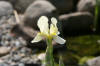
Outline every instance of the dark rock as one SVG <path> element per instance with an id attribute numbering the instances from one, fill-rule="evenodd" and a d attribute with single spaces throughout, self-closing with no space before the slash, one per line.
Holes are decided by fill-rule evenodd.
<path id="1" fill-rule="evenodd" d="M 20 13 L 24 13 L 26 9 L 31 3 L 35 1 L 36 0 L 12 0 L 9 2 L 11 2 L 16 10 Z"/>
<path id="2" fill-rule="evenodd" d="M 25 66 L 42 66 L 39 64 L 25 64 Z"/>
<path id="3" fill-rule="evenodd" d="M 49 1 L 56 7 L 59 12 L 63 13 L 70 12 L 72 10 L 73 6 L 74 5 L 73 0 L 47 0 Z"/>
<path id="4" fill-rule="evenodd" d="M 96 57 L 94 58 L 89 60 L 85 63 L 89 66 L 100 66 L 100 57 Z"/>
<path id="5" fill-rule="evenodd" d="M 93 14 L 94 14 L 96 2 L 96 0 L 80 0 L 77 6 L 77 10 L 83 12 L 83 11 L 87 11 Z"/>
<path id="6" fill-rule="evenodd" d="M 0 1 L 0 18 L 3 16 L 8 16 L 9 17 L 13 12 L 13 8 L 11 4 L 9 2 L 5 1 Z"/>
<path id="7" fill-rule="evenodd" d="M 72 12 L 76 12 L 77 10 L 77 5 L 80 0 L 73 0 L 74 6 L 72 10 Z"/>
<path id="8" fill-rule="evenodd" d="M 59 17 L 60 21 L 61 23 L 62 21 L 62 30 L 64 34 L 64 37 L 70 35 L 78 35 L 87 33 L 92 31 L 92 28 L 91 28 L 93 24 L 93 17 L 90 13 L 86 12 L 79 12 L 75 13 L 62 15 Z"/>
<path id="9" fill-rule="evenodd" d="M 27 9 L 25 12 L 25 17 L 23 21 L 25 26 L 29 26 L 34 28 L 35 29 L 39 28 L 37 26 L 37 20 L 38 20 L 40 16 L 44 15 L 49 17 L 54 16 L 56 15 L 55 10 L 56 12 L 56 9 L 50 2 L 46 1 L 42 1 L 38 0 L 38 1 L 33 2 Z"/>

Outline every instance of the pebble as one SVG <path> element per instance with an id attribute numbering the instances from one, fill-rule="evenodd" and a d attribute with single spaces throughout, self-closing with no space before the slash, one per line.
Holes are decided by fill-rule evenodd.
<path id="1" fill-rule="evenodd" d="M 25 66 L 25 64 L 21 63 L 19 63 L 18 66 Z"/>
<path id="2" fill-rule="evenodd" d="M 0 47 L 0 56 L 2 56 L 8 54 L 10 52 L 10 48 L 8 47 Z"/>

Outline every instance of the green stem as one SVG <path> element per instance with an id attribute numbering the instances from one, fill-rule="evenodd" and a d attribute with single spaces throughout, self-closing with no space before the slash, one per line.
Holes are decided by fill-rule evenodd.
<path id="1" fill-rule="evenodd" d="M 64 66 L 63 59 L 62 61 L 62 56 L 60 56 L 59 62 L 59 66 Z"/>
<path id="2" fill-rule="evenodd" d="M 54 66 L 54 62 L 53 55 L 53 50 L 52 39 L 48 38 L 50 39 L 47 39 L 47 43 L 46 56 L 46 66 Z"/>

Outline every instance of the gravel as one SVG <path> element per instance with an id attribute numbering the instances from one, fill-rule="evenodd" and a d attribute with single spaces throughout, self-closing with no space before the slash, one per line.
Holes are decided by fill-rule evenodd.
<path id="1" fill-rule="evenodd" d="M 31 52 L 35 52 L 33 51 L 29 48 L 27 46 L 26 42 L 22 37 L 18 37 L 14 36 L 10 33 L 10 31 L 13 26 L 12 24 L 17 24 L 15 22 L 11 23 L 11 22 L 7 20 L 3 20 L 3 22 L 0 22 L 0 47 L 5 47 L 5 49 L 10 48 L 9 53 L 7 53 L 1 56 L 0 59 L 0 66 L 28 66 L 28 64 L 34 65 L 35 64 L 38 66 L 40 66 L 40 62 L 38 62 L 37 56 Z M 3 50 L 4 52 L 8 50 Z"/>

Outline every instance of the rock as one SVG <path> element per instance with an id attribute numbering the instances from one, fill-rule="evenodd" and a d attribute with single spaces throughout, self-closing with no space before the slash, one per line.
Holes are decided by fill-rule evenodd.
<path id="1" fill-rule="evenodd" d="M 24 13 L 28 6 L 35 1 L 37 0 L 6 0 L 4 1 L 8 1 L 13 5 L 14 9 L 15 9 L 20 13 Z"/>
<path id="2" fill-rule="evenodd" d="M 96 2 L 96 0 L 80 0 L 77 6 L 77 10 L 83 12 L 83 11 L 87 11 L 93 14 L 94 14 Z"/>
<path id="3" fill-rule="evenodd" d="M 72 10 L 73 6 L 74 5 L 73 0 L 49 0 L 57 9 L 59 11 L 62 13 L 70 12 Z"/>
<path id="4" fill-rule="evenodd" d="M 72 12 L 76 12 L 77 10 L 77 5 L 79 1 L 80 0 L 73 0 L 74 6 Z"/>
<path id="5" fill-rule="evenodd" d="M 26 58 L 22 58 L 20 61 L 20 62 L 25 63 L 26 63 L 31 59 L 28 57 L 24 57 Z"/>
<path id="6" fill-rule="evenodd" d="M 13 5 L 16 10 L 20 13 L 24 13 L 26 9 L 31 3 L 35 1 L 36 0 L 14 0 L 10 1 Z"/>
<path id="7" fill-rule="evenodd" d="M 12 58 L 12 60 L 16 62 L 21 60 L 22 57 L 19 55 L 14 55 Z"/>
<path id="8" fill-rule="evenodd" d="M 47 54 L 44 53 L 40 53 L 42 54 L 39 54 L 37 58 L 42 61 L 45 60 L 45 55 Z"/>
<path id="9" fill-rule="evenodd" d="M 100 57 L 96 57 L 96 58 L 91 59 L 86 62 L 87 65 L 90 66 L 100 66 Z"/>
<path id="10" fill-rule="evenodd" d="M 20 64 L 17 65 L 19 66 L 25 66 L 25 64 L 24 63 L 20 63 Z"/>
<path id="11" fill-rule="evenodd" d="M 9 53 L 10 52 L 10 48 L 8 47 L 0 47 L 0 56 L 3 56 Z"/>
<path id="12" fill-rule="evenodd" d="M 23 21 L 25 26 L 29 26 L 35 29 L 39 28 L 37 26 L 37 20 L 38 20 L 40 16 L 44 15 L 49 17 L 54 16 L 56 15 L 55 10 L 56 12 L 56 9 L 50 2 L 46 1 L 41 1 L 39 0 L 34 2 L 26 9 L 25 13 L 25 17 Z"/>
<path id="13" fill-rule="evenodd" d="M 13 8 L 11 4 L 9 2 L 5 1 L 0 1 L 0 18 L 3 16 L 9 17 L 13 12 Z"/>
<path id="14" fill-rule="evenodd" d="M 77 12 L 75 13 L 67 14 L 59 16 L 60 23 L 61 21 L 62 23 L 62 30 L 64 34 L 64 37 L 70 35 L 78 35 L 87 33 L 92 31 L 91 25 L 92 27 L 93 24 L 93 20 L 94 22 L 93 17 L 90 13 L 86 12 Z"/>

